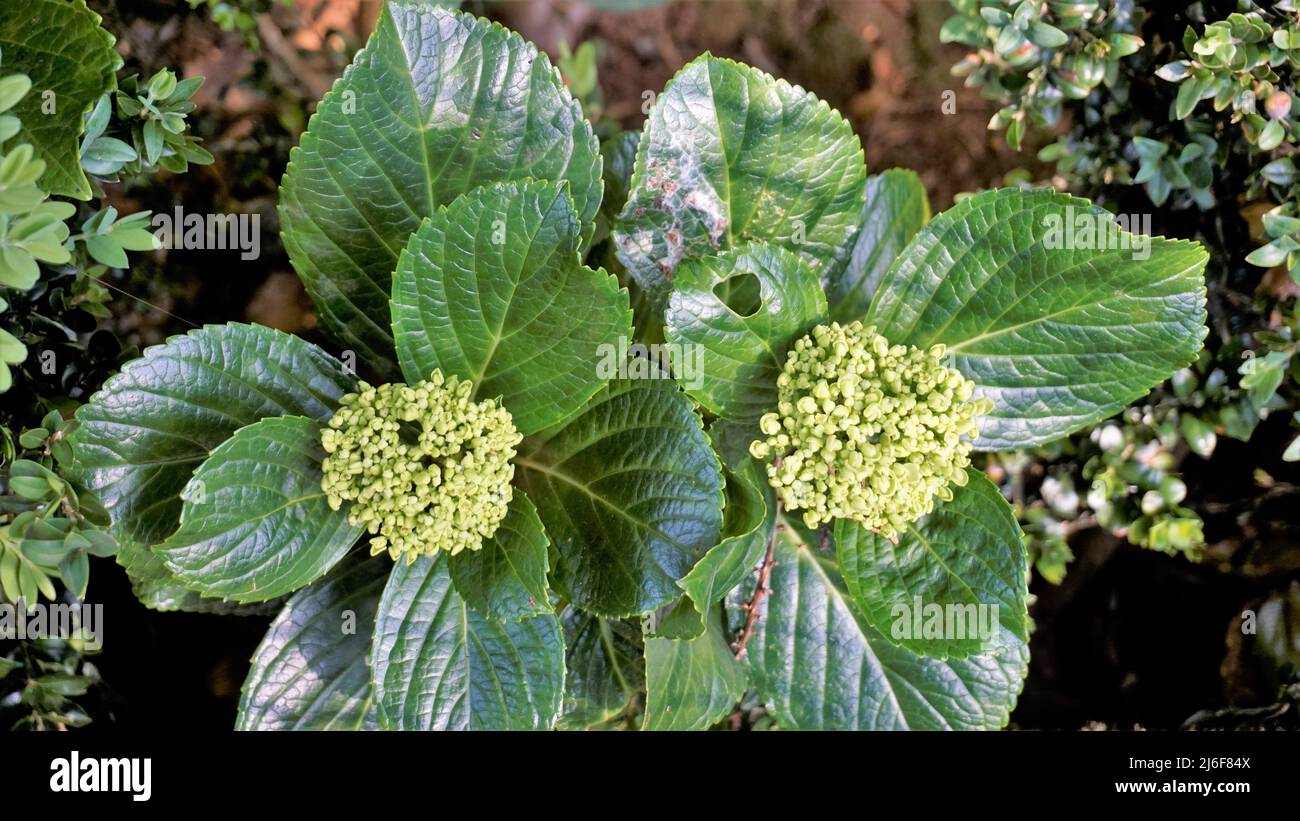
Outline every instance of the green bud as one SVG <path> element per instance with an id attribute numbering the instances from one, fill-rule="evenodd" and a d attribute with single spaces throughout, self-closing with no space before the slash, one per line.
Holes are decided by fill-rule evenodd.
<path id="1" fill-rule="evenodd" d="M 943 345 L 927 349 L 891 344 L 873 329 L 856 322 L 818 327 L 793 345 L 779 378 L 777 412 L 764 415 L 758 425 L 765 438 L 752 442 L 750 452 L 757 460 L 772 460 L 766 471 L 785 508 L 803 511 L 804 523 L 812 529 L 838 518 L 852 519 L 891 538 L 910 523 L 932 511 L 936 502 L 952 499 L 952 485 L 965 485 L 972 441 L 978 434 L 978 417 L 992 410 L 989 399 L 974 399 L 974 383 L 942 363 Z"/>
<path id="2" fill-rule="evenodd" d="M 350 520 L 372 533 L 371 554 L 387 552 L 395 559 L 405 554 L 407 561 L 442 550 L 454 555 L 464 549 L 475 550 L 499 527 L 512 496 L 513 458 L 521 438 L 508 411 L 492 400 L 470 401 L 472 384 L 435 370 L 429 381 L 410 386 L 394 383 L 373 388 L 361 382 L 358 393 L 345 395 L 320 439 L 324 451 L 322 489 L 334 509 L 348 501 Z"/>

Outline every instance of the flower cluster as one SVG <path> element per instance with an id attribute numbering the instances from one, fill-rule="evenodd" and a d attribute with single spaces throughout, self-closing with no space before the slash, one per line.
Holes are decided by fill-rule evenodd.
<path id="1" fill-rule="evenodd" d="M 508 411 L 493 400 L 472 401 L 472 383 L 434 371 L 430 379 L 415 385 L 391 384 L 374 387 L 361 382 L 359 393 L 346 395 L 321 436 L 325 452 L 322 487 L 332 508 L 337 510 L 344 501 L 350 502 L 349 519 L 354 524 L 364 524 L 371 534 L 371 554 L 387 551 L 395 559 L 404 553 L 408 561 L 443 550 L 453 555 L 464 549 L 480 549 L 483 539 L 492 535 L 504 518 L 512 497 L 513 459 L 520 436 Z"/>
<path id="2" fill-rule="evenodd" d="M 939 344 L 927 350 L 890 343 L 872 328 L 858 323 L 819 326 L 793 346 L 778 379 L 778 412 L 763 415 L 759 425 L 766 438 L 751 443 L 750 452 L 756 459 L 773 459 L 766 472 L 786 508 L 804 511 L 804 522 L 811 528 L 837 518 L 852 519 L 893 539 L 904 526 L 933 510 L 935 498 L 952 499 L 951 483 L 964 486 L 972 441 L 978 434 L 977 417 L 992 410 L 990 399 L 972 399 L 974 383 L 941 362 L 945 351 Z"/>

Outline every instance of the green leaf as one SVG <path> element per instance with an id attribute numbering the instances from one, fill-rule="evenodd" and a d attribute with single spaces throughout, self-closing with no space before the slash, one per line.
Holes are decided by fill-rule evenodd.
<path id="1" fill-rule="evenodd" d="M 1291 216 L 1271 211 L 1263 215 L 1262 220 L 1265 231 L 1270 238 L 1279 238 L 1283 236 L 1300 232 L 1300 217 Z"/>
<path id="2" fill-rule="evenodd" d="M 177 81 L 175 76 L 169 69 L 160 69 L 151 77 L 147 86 L 148 94 L 157 99 L 165 99 L 176 89 Z"/>
<path id="3" fill-rule="evenodd" d="M 164 144 L 164 134 L 161 124 L 156 120 L 147 120 L 144 125 L 141 132 L 143 139 L 146 163 L 150 165 L 156 164 L 161 157 Z"/>
<path id="4" fill-rule="evenodd" d="M 242 689 L 235 729 L 240 730 L 318 730 L 378 728 L 367 661 L 378 602 L 392 566 L 385 557 L 364 558 L 357 554 L 337 566 L 324 580 L 294 594 L 275 618 L 257 650 Z"/>
<path id="5" fill-rule="evenodd" d="M 354 389 L 354 380 L 345 374 L 343 365 L 315 346 L 288 334 L 258 326 L 232 324 L 202 328 L 146 350 L 143 357 L 130 362 L 76 413 L 79 425 L 68 438 L 78 459 L 72 476 L 93 493 L 113 516 L 113 535 L 153 546 L 175 531 L 181 509 L 180 491 L 210 451 L 242 427 L 272 416 L 299 415 L 323 421 L 331 416 L 341 395 Z"/>
<path id="6" fill-rule="evenodd" d="M 1027 30 L 1028 37 L 1035 45 L 1045 49 L 1054 49 L 1062 46 L 1069 42 L 1069 36 L 1063 31 L 1040 21 L 1032 21 Z"/>
<path id="7" fill-rule="evenodd" d="M 762 463 L 745 454 L 737 469 L 726 464 L 727 493 L 723 533 L 726 537 L 710 550 L 678 583 L 686 593 L 696 616 L 689 618 L 683 607 L 673 615 L 675 632 L 693 637 L 700 635 L 705 627 L 703 617 L 710 606 L 724 599 L 728 592 L 745 580 L 764 556 L 776 515 L 775 500 Z M 722 452 L 716 436 L 710 436 L 717 451 Z"/>
<path id="8" fill-rule="evenodd" d="M 49 431 L 40 428 L 24 431 L 19 437 L 19 446 L 25 449 L 35 449 L 42 446 L 44 442 L 50 435 Z"/>
<path id="9" fill-rule="evenodd" d="M 1184 119 L 1189 116 L 1197 104 L 1202 98 L 1208 86 L 1208 82 L 1193 76 L 1182 83 L 1179 87 L 1175 103 L 1175 116 L 1179 119 Z"/>
<path id="10" fill-rule="evenodd" d="M 1285 130 L 1282 122 L 1278 120 L 1271 120 L 1265 127 L 1258 137 L 1258 148 L 1262 151 L 1271 151 L 1279 146 L 1285 137 Z"/>
<path id="11" fill-rule="evenodd" d="M 1114 58 L 1126 57 L 1135 53 L 1146 43 L 1141 37 L 1133 34 L 1115 33 L 1108 38 L 1109 51 L 1107 57 Z"/>
<path id="12" fill-rule="evenodd" d="M 1289 157 L 1283 157 L 1268 163 L 1259 170 L 1260 175 L 1273 184 L 1283 186 L 1289 186 L 1295 183 L 1300 176 L 1298 173 L 1293 159 Z"/>
<path id="13" fill-rule="evenodd" d="M 626 203 L 632 182 L 637 150 L 641 134 L 637 131 L 621 131 L 604 141 L 601 146 L 601 154 L 603 162 L 604 195 L 601 205 L 601 214 L 609 223 L 613 222 Z"/>
<path id="14" fill-rule="evenodd" d="M 320 103 L 298 148 L 294 149 L 280 192 L 284 245 L 316 305 L 326 329 L 375 371 L 395 376 L 389 317 L 390 277 L 411 234 L 440 207 L 482 184 L 530 178 L 568 181 L 585 238 L 589 238 L 601 196 L 601 165 L 595 135 L 546 55 L 497 24 L 419 2 L 386 2 L 373 35 L 334 88 Z"/>
<path id="15" fill-rule="evenodd" d="M 380 724 L 387 729 L 521 730 L 550 728 L 558 717 L 564 685 L 564 646 L 559 621 L 551 614 L 515 622 L 496 622 L 483 618 L 454 591 L 445 556 L 440 555 L 419 558 L 412 564 L 399 563 L 394 568 L 380 602 L 371 655 L 371 664 Z"/>
<path id="16" fill-rule="evenodd" d="M 1178 60 L 1164 65 L 1155 72 L 1158 77 L 1170 82 L 1180 82 L 1186 79 L 1190 76 L 1190 63 L 1185 60 Z"/>
<path id="17" fill-rule="evenodd" d="M 12 107 L 27 94 L 31 87 L 31 80 L 24 74 L 15 73 L 0 77 L 0 112 L 8 111 Z"/>
<path id="18" fill-rule="evenodd" d="M 279 602 L 255 604 L 235 604 L 212 598 L 205 598 L 199 593 L 184 586 L 151 549 L 131 541 L 121 541 L 115 560 L 125 570 L 137 599 L 147 607 L 161 612 L 180 611 L 210 613 L 228 615 L 254 615 L 274 612 Z"/>
<path id="19" fill-rule="evenodd" d="M 719 465 L 689 401 L 669 379 L 615 380 L 569 423 L 525 440 L 516 459 L 516 481 L 534 501 L 553 545 L 553 582 L 557 590 L 586 611 L 612 618 L 651 611 L 681 596 L 677 582 L 717 540 L 722 522 L 722 479 Z"/>
<path id="20" fill-rule="evenodd" d="M 991 398 L 996 408 L 983 422 L 976 449 L 1014 449 L 1044 443 L 1089 426 L 1113 414 L 1195 359 L 1205 335 L 1205 251 L 1197 243 L 1135 236 L 1118 230 L 1111 215 L 1083 200 L 1049 191 L 1007 189 L 976 194 L 934 218 L 915 238 L 887 274 L 865 320 L 892 342 L 927 347 L 940 342 L 947 346 L 953 365 L 977 384 L 976 395 Z M 1094 249 L 1078 230 L 1081 225 L 1094 226 L 1093 236 L 1106 235 L 1105 249 Z"/>
<path id="21" fill-rule="evenodd" d="M 842 323 L 852 322 L 864 316 L 885 273 L 905 247 L 930 218 L 930 209 L 925 189 L 915 171 L 891 169 L 881 174 L 869 177 L 866 184 L 866 201 L 860 220 L 861 226 L 847 267 L 827 283 L 826 290 L 831 318 Z"/>
<path id="22" fill-rule="evenodd" d="M 474 608 L 487 618 L 499 621 L 512 621 L 553 612 L 549 599 L 547 576 L 549 569 L 549 542 L 535 507 L 522 490 L 515 489 L 505 518 L 491 538 L 485 539 L 480 550 L 464 550 L 449 559 L 449 568 L 456 591 Z"/>
<path id="23" fill-rule="evenodd" d="M 751 67 L 705 54 L 686 65 L 666 86 L 649 115 L 638 148 L 631 190 L 614 232 L 619 257 L 637 282 L 657 301 L 665 300 L 680 261 L 710 255 L 754 239 L 766 241 L 800 253 L 824 277 L 830 279 L 847 263 L 863 205 L 866 172 L 861 146 L 846 120 L 814 95 Z"/>
<path id="24" fill-rule="evenodd" d="M 27 351 L 22 341 L 0 328 L 0 362 L 11 364 L 19 364 L 25 360 Z"/>
<path id="25" fill-rule="evenodd" d="M 1247 390 L 1255 407 L 1262 407 L 1271 400 L 1280 386 L 1290 365 L 1292 355 L 1290 351 L 1272 351 L 1261 357 L 1252 356 L 1238 369 L 1241 375 L 1240 386 Z"/>
<path id="26" fill-rule="evenodd" d="M 1291 462 L 1300 461 L 1300 435 L 1291 440 L 1284 452 L 1282 457 L 1284 461 Z"/>
<path id="27" fill-rule="evenodd" d="M 320 444 L 320 423 L 300 416 L 267 418 L 239 430 L 200 465 L 183 492 L 179 529 L 154 551 L 185 585 L 206 595 L 239 602 L 267 601 L 287 594 L 316 580 L 343 558 L 364 529 L 349 523 L 346 508 L 332 511 L 321 488 L 323 450 Z"/>
<path id="28" fill-rule="evenodd" d="M 1210 458 L 1217 445 L 1217 432 L 1214 425 L 1189 414 L 1180 414 L 1180 424 L 1184 438 L 1188 444 L 1189 448 L 1203 458 Z"/>
<path id="29" fill-rule="evenodd" d="M 966 486 L 953 488 L 953 500 L 939 503 L 933 512 L 907 527 L 896 544 L 850 520 L 836 520 L 834 534 L 839 568 L 847 588 L 866 621 L 889 640 L 920 655 L 938 658 L 964 658 L 990 649 L 989 640 L 1000 641 L 999 624 L 1021 641 L 1028 642 L 1026 598 L 1027 557 L 1022 533 L 1010 506 L 996 487 L 982 472 L 970 467 Z M 929 620 L 933 611 L 954 616 L 941 635 L 930 637 L 927 632 L 941 623 Z M 978 628 L 991 626 L 990 635 L 979 634 Z M 917 622 L 926 625 L 926 631 L 915 631 Z"/>
<path id="30" fill-rule="evenodd" d="M 940 42 L 945 43 L 957 42 L 976 48 L 981 47 L 984 43 L 984 34 L 985 26 L 979 21 L 964 16 L 956 15 L 947 19 L 941 27 L 939 35 Z"/>
<path id="31" fill-rule="evenodd" d="M 55 492 L 44 479 L 29 477 L 11 476 L 8 482 L 9 488 L 18 496 L 28 500 L 41 501 L 54 497 Z"/>
<path id="32" fill-rule="evenodd" d="M 39 600 L 39 593 L 44 592 L 51 601 L 55 598 L 55 590 L 45 573 L 29 562 L 21 561 L 18 567 L 18 581 L 21 597 L 26 603 L 29 609 L 35 606 Z"/>
<path id="33" fill-rule="evenodd" d="M 711 257 L 687 261 L 678 268 L 665 318 L 667 339 L 694 355 L 697 350 L 703 365 L 702 374 L 677 374 L 687 392 L 717 416 L 742 420 L 755 419 L 777 406 L 777 380 L 790 344 L 826 319 L 827 305 L 817 274 L 799 255 L 773 245 L 753 243 Z M 735 290 L 750 278 L 757 278 L 759 299 L 757 307 L 736 304 Z"/>
<path id="34" fill-rule="evenodd" d="M 612 275 L 581 265 L 579 249 L 581 227 L 563 183 L 531 182 L 486 186 L 462 196 L 421 225 L 401 255 L 394 278 L 392 313 L 399 362 L 408 383 L 428 378 L 435 368 L 472 381 L 476 397 L 499 397 L 524 435 L 560 422 L 580 409 L 607 381 L 598 374 L 597 357 L 603 345 L 615 350 L 619 339 L 632 336 L 628 296 Z"/>
<path id="35" fill-rule="evenodd" d="M 83 139 L 83 152 L 103 135 L 110 121 L 112 113 L 111 95 L 105 94 L 96 101 L 84 122 Z"/>
<path id="36" fill-rule="evenodd" d="M 746 671 L 729 646 L 720 616 L 720 607 L 709 607 L 706 630 L 700 637 L 686 640 L 650 638 L 645 643 L 647 693 L 644 730 L 704 730 L 727 715 L 744 694 L 746 686 Z"/>
<path id="37" fill-rule="evenodd" d="M 1139 158 L 1146 160 L 1157 160 L 1165 156 L 1169 152 L 1169 147 L 1166 143 L 1144 137 L 1137 136 L 1133 138 L 1132 144 Z"/>
<path id="38" fill-rule="evenodd" d="M 1252 265 L 1268 268 L 1282 264 L 1286 259 L 1289 252 L 1278 244 L 1270 243 L 1256 249 L 1245 257 L 1245 261 Z"/>
<path id="39" fill-rule="evenodd" d="M 37 684 L 47 692 L 61 696 L 72 697 L 82 695 L 87 692 L 91 680 L 87 677 L 55 672 L 44 675 L 37 679 Z"/>
<path id="40" fill-rule="evenodd" d="M 783 528 L 776 542 L 771 595 L 765 598 L 745 654 L 751 684 L 782 726 L 792 729 L 882 730 L 887 729 L 996 729 L 1006 725 L 1027 671 L 1028 647 L 1005 630 L 998 650 L 961 660 L 943 661 L 921 657 L 890 643 L 866 622 L 854 607 L 833 562 L 800 540 L 796 527 Z M 744 613 L 733 610 L 733 623 L 743 622 Z"/>
<path id="41" fill-rule="evenodd" d="M 560 618 L 565 634 L 567 674 L 563 713 L 558 726 L 562 729 L 587 729 L 604 724 L 623 714 L 634 706 L 645 681 L 645 664 L 642 632 L 635 625 L 619 620 L 609 620 L 590 615 L 574 607 L 567 607 Z"/>
<path id="42" fill-rule="evenodd" d="M 97 261 L 112 268 L 125 268 L 129 266 L 129 261 L 121 245 L 110 236 L 92 236 L 85 239 L 86 247 L 92 257 Z"/>
<path id="43" fill-rule="evenodd" d="M 102 169 L 107 175 L 116 172 L 124 163 L 131 162 L 137 159 L 136 152 L 130 145 L 119 139 L 105 136 L 97 138 L 88 146 L 82 159 L 84 164 L 90 167 L 91 173 L 95 173 Z"/>
<path id="44" fill-rule="evenodd" d="M 89 579 L 89 563 L 88 556 L 85 550 L 73 550 L 65 555 L 60 565 L 60 575 L 64 585 L 72 595 L 80 599 L 85 597 Z"/>
<path id="45" fill-rule="evenodd" d="M 0 543 L 0 594 L 8 603 L 16 604 L 22 595 L 18 577 L 18 569 L 20 561 L 19 552 Z"/>
<path id="46" fill-rule="evenodd" d="M 81 168 L 78 139 L 82 132 L 84 115 L 102 95 L 116 87 L 115 72 L 123 63 L 114 48 L 115 38 L 100 26 L 100 16 L 87 8 L 84 0 L 26 0 L 8 5 L 0 21 L 0 47 L 5 71 L 19 70 L 31 79 L 32 90 L 9 111 L 21 120 L 18 140 L 31 144 L 46 167 L 38 184 L 51 194 L 89 200 L 92 190 Z"/>

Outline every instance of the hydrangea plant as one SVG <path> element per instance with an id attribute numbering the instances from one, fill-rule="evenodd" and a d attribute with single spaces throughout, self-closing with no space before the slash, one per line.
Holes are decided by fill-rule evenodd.
<path id="1" fill-rule="evenodd" d="M 843 118 L 809 93 L 745 65 L 704 55 L 686 65 L 657 98 L 641 135 L 615 134 L 604 150 L 547 57 L 497 24 L 419 2 L 388 2 L 367 45 L 318 108 L 283 178 L 280 209 L 284 242 L 339 356 L 272 329 L 236 324 L 201 329 L 145 352 L 87 404 L 71 437 L 84 483 L 102 499 L 141 599 L 164 609 L 280 608 L 244 683 L 239 728 L 707 728 L 750 693 L 786 728 L 997 728 L 1007 722 L 1027 667 L 1024 541 L 1008 505 L 968 455 L 1047 441 L 1102 420 L 1194 359 L 1204 333 L 1203 252 L 1192 243 L 1152 239 L 1147 256 L 1123 248 L 1061 247 L 1050 238 L 1052 220 L 1081 218 L 1107 230 L 1112 218 L 1087 202 L 1044 191 L 998 191 L 972 197 L 932 221 L 917 177 L 898 170 L 868 178 L 860 144 Z M 918 604 L 996 607 L 1001 615 L 986 636 L 900 635 L 893 610 Z M 599 364 L 630 340 L 663 338 L 703 360 L 701 379 L 640 363 L 614 375 Z"/>
<path id="2" fill-rule="evenodd" d="M 1150 247 L 1121 231 L 1106 210 L 1049 190 L 1000 190 L 973 195 L 932 220 L 918 178 L 898 170 L 866 178 L 860 144 L 840 117 L 809 94 L 740 64 L 704 56 L 685 67 L 661 94 L 639 139 L 628 200 L 613 229 L 621 258 L 640 285 L 664 290 L 666 339 L 702 350 L 703 378 L 679 380 L 712 418 L 711 433 L 737 488 L 750 487 L 757 511 L 681 580 L 693 608 L 663 622 L 700 669 L 730 638 L 744 665 L 735 679 L 719 661 L 716 689 L 731 695 L 753 690 L 781 726 L 801 728 L 993 728 L 1006 722 L 1025 671 L 1028 630 L 1023 533 L 994 483 L 964 461 L 962 439 L 975 451 L 1008 451 L 1051 441 L 1107 418 L 1195 359 L 1205 335 L 1204 251 L 1195 243 L 1149 237 Z M 887 468 L 906 501 L 889 505 L 899 519 L 886 528 L 850 508 L 824 522 L 821 510 L 834 511 L 840 477 Z M 981 605 L 997 609 L 999 628 L 978 636 L 954 634 L 933 623 L 931 613 Z M 659 691 L 653 650 L 647 648 L 648 724 L 690 727 L 670 688 Z M 870 412 L 840 388 L 871 368 L 881 374 L 869 387 L 894 414 L 890 429 L 864 425 Z M 767 467 L 811 427 L 807 462 L 796 476 Z M 785 507 L 796 482 L 804 482 L 819 528 Z M 970 400 L 957 419 L 942 420 L 929 403 L 934 392 L 948 402 Z M 938 471 L 939 447 L 910 447 L 940 429 L 949 448 Z M 714 601 L 729 602 L 727 625 L 707 621 Z M 1091 240 L 1061 241 L 1065 223 L 1088 229 Z M 871 449 L 849 446 L 864 436 Z M 966 480 L 950 481 L 959 464 Z"/>

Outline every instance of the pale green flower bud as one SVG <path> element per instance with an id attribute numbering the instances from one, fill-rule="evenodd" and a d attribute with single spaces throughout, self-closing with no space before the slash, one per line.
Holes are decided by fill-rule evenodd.
<path id="1" fill-rule="evenodd" d="M 972 442 L 978 435 L 978 418 L 992 410 L 989 399 L 974 399 L 974 382 L 941 362 L 946 349 L 938 344 L 927 349 L 891 344 L 874 330 L 858 323 L 821 325 L 794 344 L 778 379 L 777 411 L 761 417 L 759 427 L 765 438 L 752 442 L 749 453 L 761 460 L 772 460 L 766 471 L 785 508 L 803 511 L 803 520 L 811 529 L 838 518 L 852 519 L 891 538 L 910 523 L 932 511 L 937 501 L 952 499 L 952 485 L 965 485 Z"/>
<path id="2" fill-rule="evenodd" d="M 333 509 L 348 501 L 350 521 L 372 533 L 371 554 L 387 551 L 394 559 L 405 554 L 407 561 L 442 550 L 452 554 L 481 548 L 483 539 L 492 535 L 503 519 L 512 496 L 515 448 L 521 438 L 508 411 L 492 400 L 471 402 L 472 384 L 435 370 L 430 380 L 411 387 L 394 383 L 373 388 L 361 382 L 358 393 L 345 395 L 320 439 L 324 450 L 322 489 Z"/>

